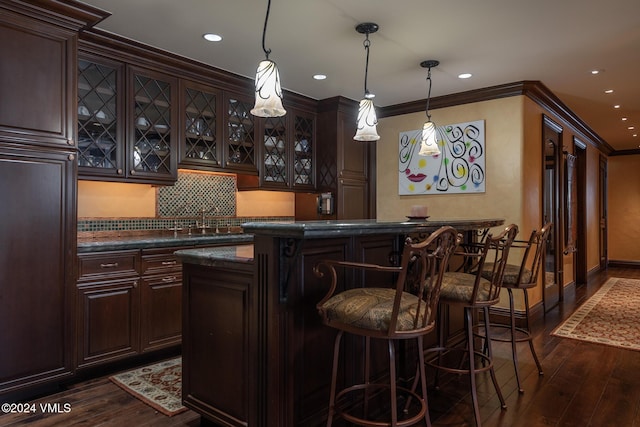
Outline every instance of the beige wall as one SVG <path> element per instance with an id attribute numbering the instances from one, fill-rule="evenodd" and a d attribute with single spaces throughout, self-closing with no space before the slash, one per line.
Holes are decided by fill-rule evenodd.
<path id="1" fill-rule="evenodd" d="M 520 223 L 522 218 L 522 192 L 518 190 L 522 184 L 521 164 L 522 160 L 522 119 L 523 97 L 512 97 L 434 110 L 431 118 L 438 126 L 470 121 L 485 120 L 486 162 L 486 193 L 468 194 L 399 196 L 398 191 L 398 166 L 399 132 L 420 129 L 426 118 L 425 113 L 417 113 L 380 119 L 378 126 L 378 131 L 381 137 L 377 143 L 377 218 L 385 220 L 404 220 L 413 205 L 426 205 L 430 216 L 437 218 L 505 218 L 507 223 Z"/>
<path id="2" fill-rule="evenodd" d="M 636 263 L 640 262 L 640 155 L 609 157 L 607 166 L 608 180 L 608 253 L 609 260 L 618 261 L 624 261 Z"/>
<path id="3" fill-rule="evenodd" d="M 157 189 L 153 186 L 145 184 L 115 183 L 107 182 L 79 181 L 78 192 L 78 218 L 152 218 L 156 216 L 156 207 Z M 294 193 L 290 192 L 262 191 L 236 192 L 236 216 L 241 217 L 293 217 L 295 213 L 295 200 Z"/>

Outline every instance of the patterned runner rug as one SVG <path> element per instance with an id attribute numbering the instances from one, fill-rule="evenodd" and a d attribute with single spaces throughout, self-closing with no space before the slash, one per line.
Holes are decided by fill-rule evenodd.
<path id="1" fill-rule="evenodd" d="M 129 393 L 165 415 L 173 416 L 188 409 L 182 405 L 181 388 L 181 357 L 172 359 L 111 376 L 109 379 Z"/>
<path id="2" fill-rule="evenodd" d="M 640 280 L 623 278 L 610 278 L 601 288 L 558 327 L 553 331 L 552 335 L 597 343 L 634 350 L 640 350 L 640 289 Z"/>

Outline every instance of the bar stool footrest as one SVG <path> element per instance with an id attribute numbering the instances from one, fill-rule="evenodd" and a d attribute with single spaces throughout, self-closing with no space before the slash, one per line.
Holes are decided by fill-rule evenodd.
<path id="1" fill-rule="evenodd" d="M 375 389 L 390 389 L 390 384 L 357 384 L 344 389 L 338 392 L 336 396 L 334 409 L 337 416 L 344 418 L 348 422 L 361 426 L 380 427 L 392 426 L 392 422 L 383 420 L 365 419 L 354 415 L 349 411 L 363 410 L 364 398 L 358 400 L 347 409 L 340 406 L 341 397 L 351 393 L 360 392 L 364 393 L 369 387 L 370 399 L 381 399 Z M 417 412 L 409 418 L 399 419 L 407 413 L 401 408 L 404 408 L 404 403 L 400 404 L 397 401 L 398 413 L 398 419 L 396 425 L 400 427 L 410 426 L 424 420 L 427 406 L 424 400 L 419 394 L 404 387 L 396 386 L 397 398 L 406 395 L 406 398 L 419 403 L 419 409 L 416 404 L 411 405 L 416 408 Z"/>

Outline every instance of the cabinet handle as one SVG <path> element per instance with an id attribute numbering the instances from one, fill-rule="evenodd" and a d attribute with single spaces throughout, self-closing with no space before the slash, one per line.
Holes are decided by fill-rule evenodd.
<path id="1" fill-rule="evenodd" d="M 169 276 L 164 278 L 161 280 L 164 282 L 169 282 L 176 281 L 176 276 Z"/>
<path id="2" fill-rule="evenodd" d="M 116 262 L 114 263 L 104 263 L 100 264 L 100 267 L 104 269 L 105 268 L 113 268 L 118 267 L 119 264 Z"/>
<path id="3" fill-rule="evenodd" d="M 164 266 L 176 265 L 177 263 L 178 262 L 174 260 L 172 261 L 163 261 L 161 264 Z"/>

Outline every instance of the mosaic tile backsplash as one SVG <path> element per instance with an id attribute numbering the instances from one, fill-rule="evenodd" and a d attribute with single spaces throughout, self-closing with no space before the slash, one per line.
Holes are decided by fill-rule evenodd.
<path id="1" fill-rule="evenodd" d="M 236 177 L 232 175 L 214 175 L 184 172 L 180 171 L 175 185 L 158 188 L 157 203 L 157 217 L 197 217 L 204 210 L 207 215 L 222 216 L 236 216 Z"/>

